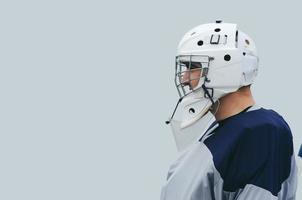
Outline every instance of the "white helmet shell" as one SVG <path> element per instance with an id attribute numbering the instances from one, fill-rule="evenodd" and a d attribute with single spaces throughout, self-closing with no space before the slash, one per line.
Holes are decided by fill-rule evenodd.
<path id="1" fill-rule="evenodd" d="M 236 24 L 224 23 L 212 23 L 200 25 L 192 29 L 185 34 L 179 43 L 177 51 L 177 55 L 206 55 L 214 58 L 209 69 L 209 73 L 208 78 L 212 81 L 206 85 L 213 88 L 225 88 L 225 94 L 235 91 L 241 87 L 252 84 L 257 74 L 258 68 L 258 56 L 254 41 L 249 36 L 238 29 Z"/>

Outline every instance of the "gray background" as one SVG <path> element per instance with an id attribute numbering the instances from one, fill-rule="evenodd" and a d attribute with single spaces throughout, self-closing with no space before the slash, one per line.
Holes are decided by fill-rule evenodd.
<path id="1" fill-rule="evenodd" d="M 226 22 L 238 23 L 239 27 L 254 39 L 258 48 L 261 63 L 259 75 L 253 88 L 255 98 L 260 105 L 274 109 L 284 116 L 290 125 L 294 134 L 296 151 L 302 140 L 300 116 L 301 55 L 301 4 L 293 1 L 220 1 L 137 1 L 80 1 L 76 0 L 28 1 L 0 1 L 0 181 L 0 199 L 28 199 L 32 200 L 51 199 L 102 199 L 139 199 L 150 200 L 159 199 L 160 189 L 169 166 L 176 156 L 176 150 L 170 128 L 163 123 L 170 115 L 177 99 L 177 93 L 173 83 L 174 58 L 177 44 L 184 33 L 196 25 L 222 19 Z"/>

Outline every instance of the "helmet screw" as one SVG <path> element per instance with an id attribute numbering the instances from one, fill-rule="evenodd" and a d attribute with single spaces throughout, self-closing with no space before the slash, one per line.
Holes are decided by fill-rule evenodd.
<path id="1" fill-rule="evenodd" d="M 189 111 L 189 113 L 192 113 L 190 114 L 195 113 L 195 109 L 194 108 L 190 108 Z"/>
<path id="2" fill-rule="evenodd" d="M 214 31 L 216 32 L 220 32 L 222 30 L 220 28 L 216 28 Z"/>
<path id="3" fill-rule="evenodd" d="M 199 40 L 197 44 L 199 45 L 197 46 L 202 46 L 203 45 L 203 41 L 201 40 Z"/>
<path id="4" fill-rule="evenodd" d="M 226 61 L 230 61 L 231 60 L 231 56 L 228 54 L 227 53 L 224 57 L 225 62 Z"/>

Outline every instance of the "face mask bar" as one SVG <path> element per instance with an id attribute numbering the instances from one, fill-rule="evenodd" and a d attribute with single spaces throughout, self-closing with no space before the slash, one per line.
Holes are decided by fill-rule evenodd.
<path id="1" fill-rule="evenodd" d="M 213 60 L 213 57 L 202 55 L 179 55 L 181 56 L 176 56 L 175 73 L 175 77 L 174 81 L 179 95 L 181 99 L 185 96 L 197 90 L 199 90 L 207 79 L 207 77 L 210 61 Z"/>

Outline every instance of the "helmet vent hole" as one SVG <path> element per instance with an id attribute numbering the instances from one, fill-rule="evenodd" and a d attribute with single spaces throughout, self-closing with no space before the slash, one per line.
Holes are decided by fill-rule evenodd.
<path id="1" fill-rule="evenodd" d="M 203 41 L 201 40 L 200 39 L 197 43 L 198 46 L 202 46 L 203 45 Z"/>
<path id="2" fill-rule="evenodd" d="M 192 31 L 191 36 L 195 34 L 197 32 L 193 32 Z"/>
<path id="3" fill-rule="evenodd" d="M 190 108 L 189 111 L 190 114 L 194 114 L 195 113 L 195 109 L 194 108 Z"/>
<path id="4" fill-rule="evenodd" d="M 222 30 L 220 28 L 216 28 L 214 31 L 216 32 L 220 32 Z"/>
<path id="5" fill-rule="evenodd" d="M 224 57 L 225 62 L 226 61 L 230 61 L 231 60 L 231 56 L 228 54 L 227 53 Z"/>
<path id="6" fill-rule="evenodd" d="M 246 54 L 246 52 L 243 52 L 244 57 Z"/>
<path id="7" fill-rule="evenodd" d="M 250 44 L 249 40 L 245 39 L 246 44 L 249 45 Z"/>

